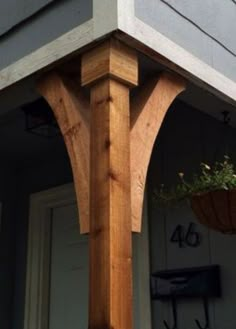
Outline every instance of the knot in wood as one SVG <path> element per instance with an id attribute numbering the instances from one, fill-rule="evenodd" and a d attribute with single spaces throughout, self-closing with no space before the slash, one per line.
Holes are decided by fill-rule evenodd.
<path id="1" fill-rule="evenodd" d="M 107 102 L 113 102 L 113 97 L 112 96 L 108 96 L 107 98 Z"/>
<path id="2" fill-rule="evenodd" d="M 115 181 L 119 180 L 118 179 L 117 175 L 116 175 L 112 169 L 111 168 L 108 172 L 108 177 Z"/>
<path id="3" fill-rule="evenodd" d="M 94 230 L 92 231 L 94 232 L 90 232 L 93 234 L 93 238 L 95 239 L 105 230 L 101 227 L 99 228 L 98 228 Z"/>
<path id="4" fill-rule="evenodd" d="M 111 96 L 106 97 L 108 98 L 98 100 L 96 103 L 97 107 L 98 106 L 108 103 L 113 102 L 113 97 Z"/>
<path id="5" fill-rule="evenodd" d="M 66 130 L 64 134 L 65 137 L 73 137 L 77 134 L 81 127 L 81 122 L 78 122 L 78 123 Z"/>
<path id="6" fill-rule="evenodd" d="M 105 141 L 105 149 L 109 149 L 111 145 L 111 141 L 108 137 Z"/>

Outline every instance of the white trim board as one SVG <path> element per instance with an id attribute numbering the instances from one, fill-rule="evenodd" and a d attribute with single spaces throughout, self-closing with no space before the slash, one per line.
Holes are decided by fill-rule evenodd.
<path id="1" fill-rule="evenodd" d="M 93 18 L 66 33 L 51 42 L 20 59 L 0 71 L 0 91 L 25 78 L 35 73 L 59 60 L 79 50 L 85 46 L 117 29 L 118 28 L 117 17 L 117 0 L 93 0 Z M 104 20 L 104 12 L 109 13 Z"/>
<path id="2" fill-rule="evenodd" d="M 88 44 L 93 41 L 93 20 L 90 20 L 85 23 L 63 35 L 55 40 L 40 48 L 36 50 L 30 54 L 22 58 L 0 71 L 0 91 L 23 79 L 53 63 L 58 60 L 70 54 Z"/>
<path id="3" fill-rule="evenodd" d="M 48 329 L 49 285 L 50 244 L 50 230 L 51 209 L 68 204 L 69 203 L 75 202 L 75 195 L 73 185 L 69 184 L 61 187 L 52 189 L 32 195 L 30 199 L 29 229 L 28 234 L 28 245 L 27 268 L 26 291 L 25 306 L 24 329 Z"/>
<path id="4" fill-rule="evenodd" d="M 171 69 L 185 76 L 194 83 L 209 91 L 218 97 L 234 105 L 236 104 L 236 83 L 208 65 L 151 27 L 135 17 L 135 0 L 93 0 L 93 19 L 92 19 L 63 35 L 57 39 L 40 48 L 0 71 L 0 91 L 57 61 L 77 51 L 86 45 L 105 36 L 111 32 L 120 30 L 135 41 L 135 40 L 150 48 L 157 56 L 160 55 L 166 59 L 166 65 L 170 64 Z M 104 17 L 104 13 L 110 14 Z"/>
<path id="5" fill-rule="evenodd" d="M 68 184 L 59 187 L 31 195 L 30 204 L 28 243 L 27 270 L 26 291 L 25 308 L 24 329 L 48 329 L 49 289 L 49 277 L 50 273 L 49 269 L 50 259 L 51 220 L 51 212 L 53 208 L 65 206 L 76 202 L 75 194 L 73 184 Z M 138 293 L 140 302 L 137 312 L 139 319 L 139 329 L 151 329 L 151 310 L 150 301 L 149 278 L 149 245 L 148 234 L 147 207 L 145 203 L 144 212 L 143 232 L 135 242 L 138 262 L 136 267 L 138 275 Z"/>
<path id="6" fill-rule="evenodd" d="M 100 38 L 101 37 L 113 31 L 117 30 L 118 26 L 117 4 L 117 0 L 93 0 L 93 9 L 94 33 L 93 35 L 94 39 Z"/>

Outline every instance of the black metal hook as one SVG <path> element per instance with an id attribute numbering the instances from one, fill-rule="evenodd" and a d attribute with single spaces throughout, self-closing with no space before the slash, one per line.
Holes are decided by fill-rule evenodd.
<path id="1" fill-rule="evenodd" d="M 172 303 L 172 311 L 173 315 L 174 323 L 172 328 L 169 326 L 165 320 L 163 322 L 166 328 L 167 329 L 177 329 L 177 312 L 176 299 L 174 298 L 173 297 L 171 301 Z"/>
<path id="2" fill-rule="evenodd" d="M 205 320 L 205 324 L 203 327 L 200 323 L 198 319 L 197 321 L 195 318 L 195 321 L 199 329 L 208 329 L 209 327 L 209 319 L 208 304 L 208 299 L 205 297 L 203 300 L 204 304 L 204 308 Z"/>
<path id="3" fill-rule="evenodd" d="M 230 112 L 228 111 L 222 111 L 221 114 L 222 112 L 223 119 L 223 123 L 227 125 L 229 124 L 231 118 L 230 117 Z"/>

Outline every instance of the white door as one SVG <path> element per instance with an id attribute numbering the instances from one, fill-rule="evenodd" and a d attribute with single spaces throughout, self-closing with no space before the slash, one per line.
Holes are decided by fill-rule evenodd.
<path id="1" fill-rule="evenodd" d="M 28 251 L 27 283 L 26 292 L 25 321 L 24 329 L 88 329 L 88 323 L 88 236 L 79 234 L 78 216 L 73 188 L 71 184 L 63 187 L 36 194 L 31 197 L 31 206 L 29 224 Z M 133 234 L 133 266 L 134 288 L 134 329 L 151 329 L 150 308 L 149 272 L 148 229 L 146 207 L 145 209 L 142 234 Z"/>
<path id="2" fill-rule="evenodd" d="M 88 265 L 88 236 L 79 234 L 79 228 L 77 214 L 77 209 L 75 204 L 54 208 L 52 212 L 51 233 L 51 253 L 50 286 L 50 301 L 49 324 L 49 329 L 88 329 L 88 278 L 89 274 Z M 141 297 L 138 291 L 138 282 L 137 278 L 138 266 L 137 251 L 138 235 L 133 237 L 134 252 L 133 256 L 134 302 L 135 300 L 134 315 L 135 329 L 141 329 L 139 316 L 139 300 Z"/>
<path id="3" fill-rule="evenodd" d="M 51 258 L 50 295 L 49 329 L 81 329 L 88 328 L 87 314 L 88 304 L 88 237 L 85 235 L 79 235 L 79 231 L 76 206 L 74 204 L 53 209 L 52 220 Z"/>

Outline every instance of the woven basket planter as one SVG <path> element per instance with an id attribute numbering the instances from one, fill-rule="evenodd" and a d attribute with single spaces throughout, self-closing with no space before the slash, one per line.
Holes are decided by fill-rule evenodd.
<path id="1" fill-rule="evenodd" d="M 196 215 L 200 223 L 214 230 L 227 234 L 236 234 L 236 189 L 232 190 L 220 190 L 208 192 L 200 195 L 192 196 L 191 201 L 191 205 L 192 209 Z"/>

